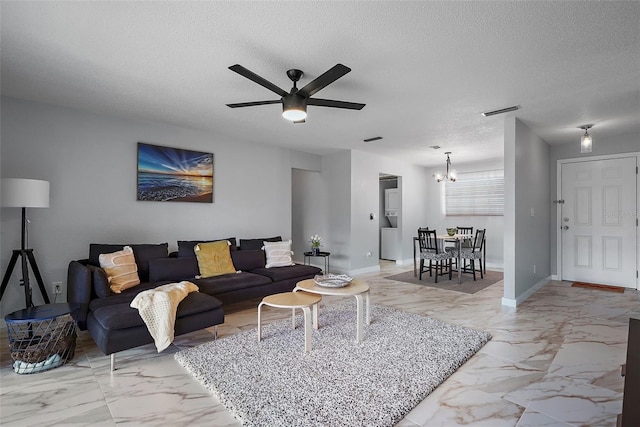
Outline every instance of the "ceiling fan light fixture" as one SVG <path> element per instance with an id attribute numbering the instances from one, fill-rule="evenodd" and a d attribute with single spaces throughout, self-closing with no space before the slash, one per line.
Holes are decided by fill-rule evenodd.
<path id="1" fill-rule="evenodd" d="M 593 140 L 592 135 L 588 134 L 588 129 L 592 128 L 594 126 L 590 124 L 588 125 L 584 125 L 579 127 L 580 129 L 584 129 L 585 131 L 581 138 L 581 153 L 591 153 L 592 151 L 592 146 Z"/>
<path id="2" fill-rule="evenodd" d="M 301 96 L 293 94 L 295 95 L 288 96 L 282 98 L 283 110 L 282 116 L 286 119 L 293 122 L 298 121 L 305 120 L 307 116 L 306 107 L 306 100 Z"/>

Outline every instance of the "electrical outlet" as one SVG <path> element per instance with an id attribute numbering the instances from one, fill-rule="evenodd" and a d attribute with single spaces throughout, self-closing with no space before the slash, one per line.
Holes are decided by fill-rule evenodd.
<path id="1" fill-rule="evenodd" d="M 57 294 L 61 294 L 62 292 L 62 282 L 53 282 L 54 288 L 54 293 Z"/>

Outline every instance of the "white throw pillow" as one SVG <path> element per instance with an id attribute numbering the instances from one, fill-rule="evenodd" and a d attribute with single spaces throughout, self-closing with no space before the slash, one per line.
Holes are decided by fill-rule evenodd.
<path id="1" fill-rule="evenodd" d="M 278 267 L 294 265 L 292 258 L 293 253 L 291 250 L 291 240 L 287 241 L 279 242 L 271 242 L 263 241 L 266 258 L 266 268 Z"/>

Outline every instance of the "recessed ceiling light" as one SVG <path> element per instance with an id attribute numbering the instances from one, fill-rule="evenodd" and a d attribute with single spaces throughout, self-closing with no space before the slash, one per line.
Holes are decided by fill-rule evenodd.
<path id="1" fill-rule="evenodd" d="M 499 114 L 501 114 L 509 112 L 518 110 L 520 108 L 518 104 L 514 106 L 508 107 L 500 109 L 481 113 L 484 117 L 487 117 Z"/>
<path id="2" fill-rule="evenodd" d="M 371 142 L 383 139 L 383 137 L 377 136 L 378 137 L 374 137 L 362 140 L 365 142 L 370 143 L 372 143 Z"/>

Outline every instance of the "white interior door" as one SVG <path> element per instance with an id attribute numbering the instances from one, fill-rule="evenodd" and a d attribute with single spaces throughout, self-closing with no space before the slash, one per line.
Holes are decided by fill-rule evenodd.
<path id="1" fill-rule="evenodd" d="M 636 210 L 636 157 L 587 161 L 563 164 L 561 174 L 561 198 L 565 202 L 561 205 L 562 273 L 562 280 L 579 281 L 636 288 L 636 237 L 636 218 L 634 214 Z"/>

